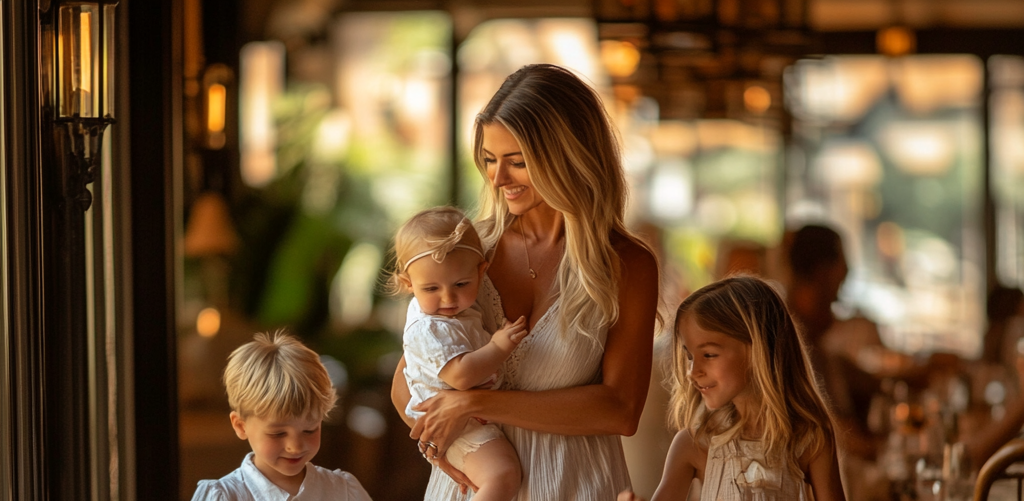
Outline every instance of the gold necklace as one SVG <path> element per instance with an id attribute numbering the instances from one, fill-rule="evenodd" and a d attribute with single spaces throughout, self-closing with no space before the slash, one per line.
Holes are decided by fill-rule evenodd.
<path id="1" fill-rule="evenodd" d="M 530 263 L 530 259 L 529 255 L 527 242 L 525 237 L 525 233 L 523 229 L 523 224 L 520 217 L 519 219 L 520 227 L 520 231 L 524 246 L 524 252 L 526 256 L 528 270 L 530 275 L 531 279 L 535 279 L 537 276 Z"/>

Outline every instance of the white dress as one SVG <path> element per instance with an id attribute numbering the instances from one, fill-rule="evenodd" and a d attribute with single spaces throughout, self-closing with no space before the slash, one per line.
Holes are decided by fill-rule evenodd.
<path id="1" fill-rule="evenodd" d="M 701 496 L 701 501 L 786 501 L 807 500 L 804 479 L 802 473 L 798 475 L 783 466 L 768 468 L 761 441 L 744 440 L 731 437 L 731 432 L 711 437 Z"/>
<path id="2" fill-rule="evenodd" d="M 523 479 L 516 501 L 613 501 L 619 492 L 631 486 L 619 435 L 570 436 L 538 432 L 502 424 L 502 429 L 518 453 L 522 465 Z M 584 335 L 561 336 L 557 329 L 557 317 L 560 304 L 560 298 L 544 314 L 506 362 L 503 389 L 537 391 L 593 384 L 601 381 L 601 366 L 607 329 L 598 333 L 599 345 Z M 490 279 L 485 277 L 477 299 L 483 312 L 484 327 L 491 333 L 504 321 L 504 313 L 499 296 Z M 460 495 L 458 487 L 444 472 L 435 467 L 432 472 L 424 499 L 432 501 L 453 501 L 473 497 Z"/>
<path id="3" fill-rule="evenodd" d="M 474 351 L 488 344 L 491 336 L 483 327 L 480 310 L 475 306 L 465 310 L 454 317 L 424 314 L 418 302 L 415 298 L 410 301 L 403 338 L 404 353 L 407 363 L 404 372 L 412 397 L 406 408 L 406 414 L 416 420 L 424 413 L 413 410 L 414 406 L 434 396 L 441 390 L 452 389 L 439 375 L 442 369 L 454 358 L 464 353 Z M 475 451 L 486 442 L 504 437 L 499 428 L 492 424 L 484 425 L 471 419 L 460 435 L 446 451 L 446 458 L 455 468 L 463 469 L 465 456 Z M 497 388 L 501 381 L 499 374 L 493 374 L 477 387 L 489 389 Z"/>

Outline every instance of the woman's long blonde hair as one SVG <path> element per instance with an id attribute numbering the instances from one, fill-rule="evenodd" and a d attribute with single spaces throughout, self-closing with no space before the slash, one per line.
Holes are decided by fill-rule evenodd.
<path id="1" fill-rule="evenodd" d="M 715 410 L 706 409 L 700 393 L 689 378 L 690 364 L 680 331 L 687 317 L 692 318 L 703 329 L 724 334 L 750 345 L 750 373 L 748 377 L 749 392 L 760 397 L 760 408 L 753 411 L 763 425 L 762 441 L 766 457 L 772 465 L 784 464 L 791 468 L 799 469 L 796 456 L 807 450 L 817 453 L 830 443 L 834 448 L 834 427 L 823 398 L 815 382 L 804 348 L 785 303 L 773 287 L 760 278 L 740 275 L 726 278 L 697 290 L 684 300 L 677 311 L 670 382 L 671 387 L 670 420 L 676 429 L 687 429 L 702 448 L 707 450 L 712 436 L 724 433 L 739 425 L 735 407 L 731 404 Z"/>
<path id="2" fill-rule="evenodd" d="M 619 260 L 610 240 L 615 232 L 644 245 L 625 228 L 624 219 L 627 190 L 621 160 L 618 140 L 598 93 L 568 70 L 550 64 L 532 64 L 521 68 L 509 76 L 475 120 L 474 133 L 474 157 L 477 167 L 486 178 L 483 148 L 483 126 L 499 123 L 514 136 L 520 146 L 531 182 L 546 203 L 563 214 L 565 221 L 565 251 L 559 264 L 556 283 L 561 299 L 560 332 L 580 332 L 592 338 L 600 328 L 612 325 L 618 318 L 618 292 Z M 498 188 L 486 182 L 479 215 L 478 229 L 486 248 L 492 250 L 513 218 Z"/>

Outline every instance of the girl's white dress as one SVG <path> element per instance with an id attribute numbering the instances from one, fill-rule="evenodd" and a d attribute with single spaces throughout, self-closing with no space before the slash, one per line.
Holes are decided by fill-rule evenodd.
<path id="1" fill-rule="evenodd" d="M 605 501 L 615 499 L 619 492 L 631 486 L 619 435 L 570 436 L 538 432 L 502 424 L 502 429 L 518 453 L 522 465 L 523 479 L 516 501 L 591 500 Z M 559 298 L 540 319 L 504 365 L 505 379 L 502 389 L 537 391 L 593 384 L 601 381 L 601 367 L 607 330 L 597 333 L 598 343 L 580 334 L 561 336 L 557 328 L 557 319 L 560 302 Z M 490 279 L 485 277 L 477 301 L 482 309 L 484 328 L 492 333 L 505 319 L 500 298 Z M 462 497 L 457 486 L 443 471 L 434 466 L 424 499 L 432 501 L 452 501 L 472 498 L 472 493 Z"/>
<path id="2" fill-rule="evenodd" d="M 727 432 L 710 438 L 708 457 L 700 499 L 714 501 L 794 501 L 807 499 L 803 474 L 791 471 L 783 465 L 768 469 L 761 441 L 740 440 L 734 433 Z"/>

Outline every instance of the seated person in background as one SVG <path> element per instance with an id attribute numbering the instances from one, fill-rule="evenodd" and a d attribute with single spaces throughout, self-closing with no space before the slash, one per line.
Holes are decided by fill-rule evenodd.
<path id="1" fill-rule="evenodd" d="M 810 224 L 800 228 L 788 236 L 785 253 L 790 274 L 786 299 L 808 349 L 812 367 L 832 405 L 832 410 L 837 421 L 837 435 L 846 450 L 860 457 L 872 459 L 877 451 L 879 437 L 872 437 L 867 425 L 867 414 L 873 394 L 879 390 L 880 380 L 858 366 L 857 360 L 863 350 L 883 348 L 876 325 L 868 319 L 857 317 L 846 320 L 837 319 L 832 308 L 848 270 L 841 236 L 834 230 L 826 226 Z"/>
<path id="2" fill-rule="evenodd" d="M 1024 332 L 1019 332 L 1024 316 L 1024 292 L 1019 288 L 1013 288 L 997 285 L 988 295 L 986 306 L 987 325 L 983 340 L 982 362 L 1005 367 L 1008 371 L 1012 373 L 1017 355 L 1017 342 Z"/>
<path id="3" fill-rule="evenodd" d="M 255 335 L 254 340 L 234 350 L 229 357 L 224 379 L 231 411 L 229 415 L 232 427 L 239 438 L 248 441 L 253 450 L 243 460 L 239 468 L 218 480 L 201 480 L 192 501 L 215 500 L 253 501 L 257 500 L 312 500 L 371 501 L 370 497 L 355 477 L 341 470 L 328 470 L 308 463 L 319 452 L 322 421 L 334 406 L 337 397 L 329 376 L 318 355 L 293 337 L 278 332 L 271 335 L 260 333 Z"/>

